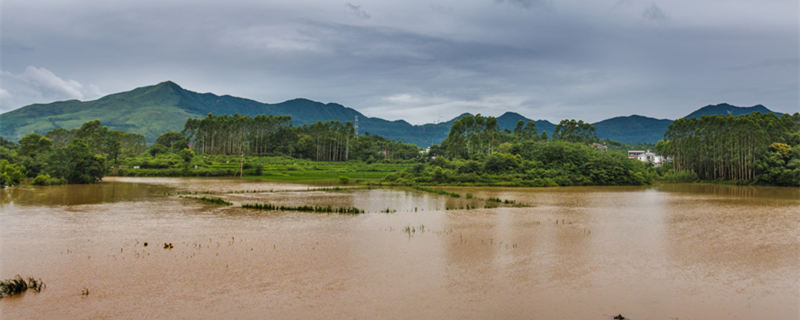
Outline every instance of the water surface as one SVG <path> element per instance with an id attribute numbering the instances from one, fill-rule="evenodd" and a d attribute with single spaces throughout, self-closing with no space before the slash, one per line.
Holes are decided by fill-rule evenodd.
<path id="1" fill-rule="evenodd" d="M 462 195 L 461 199 L 404 189 L 370 189 L 318 190 L 320 186 L 269 183 L 252 180 L 181 178 L 110 178 L 98 185 L 8 188 L 0 191 L 0 277 L 9 278 L 17 274 L 41 277 L 47 284 L 45 291 L 0 300 L 0 318 L 315 318 L 427 318 L 464 319 L 501 318 L 609 319 L 618 312 L 632 319 L 798 319 L 800 296 L 800 192 L 797 188 L 743 187 L 711 185 L 663 185 L 644 187 L 506 188 L 447 188 Z M 354 206 L 368 211 L 363 216 L 241 210 L 237 205 L 253 202 L 299 205 Z M 175 195 L 207 191 L 236 205 L 224 208 Z M 516 206 L 488 203 L 490 197 L 515 201 Z M 162 249 L 165 242 L 173 243 L 173 250 Z"/>

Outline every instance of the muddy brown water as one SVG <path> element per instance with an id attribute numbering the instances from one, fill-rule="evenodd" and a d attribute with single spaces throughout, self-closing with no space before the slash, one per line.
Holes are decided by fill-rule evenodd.
<path id="1" fill-rule="evenodd" d="M 142 318 L 339 319 L 609 319 L 620 313 L 631 319 L 799 319 L 800 308 L 800 189 L 677 184 L 643 187 L 507 188 L 447 188 L 463 196 L 457 198 L 405 189 L 314 190 L 320 186 L 258 182 L 253 180 L 161 178 L 108 178 L 98 185 L 8 188 L 0 192 L 0 278 L 10 278 L 17 274 L 44 279 L 45 291 L 0 299 L 0 318 Z M 250 202 L 352 206 L 368 210 L 364 215 L 334 215 L 309 213 L 253 211 L 235 207 Z M 236 205 L 225 207 L 177 197 L 174 193 L 213 191 Z M 512 200 L 527 207 L 483 208 L 490 197 Z M 162 249 L 165 242 L 173 243 L 174 249 Z M 461 210 L 468 205 L 482 209 Z"/>

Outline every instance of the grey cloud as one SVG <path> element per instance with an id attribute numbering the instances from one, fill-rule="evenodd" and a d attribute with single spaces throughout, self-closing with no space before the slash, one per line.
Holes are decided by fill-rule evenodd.
<path id="1" fill-rule="evenodd" d="M 516 6 L 523 8 L 528 9 L 534 6 L 545 6 L 549 3 L 545 0 L 493 0 L 497 3 L 507 3 L 511 5 Z"/>
<path id="2" fill-rule="evenodd" d="M 42 102 L 50 102 L 54 100 L 79 99 L 79 100 L 92 99 L 96 98 L 100 96 L 100 91 L 98 87 L 94 85 L 84 85 L 77 81 L 68 79 L 63 79 L 44 67 L 27 66 L 22 73 L 13 73 L 4 70 L 0 71 L 0 78 L 2 85 L 0 89 L 0 110 L 7 111 L 14 107 L 20 106 L 19 103 Z"/>
<path id="3" fill-rule="evenodd" d="M 356 17 L 364 19 L 368 19 L 371 17 L 369 13 L 366 10 L 362 9 L 362 5 L 356 5 L 349 2 L 347 2 L 346 5 Z"/>
<path id="4" fill-rule="evenodd" d="M 661 22 L 669 20 L 669 16 L 657 5 L 653 3 L 649 6 L 642 12 L 642 16 L 647 19 L 652 21 Z"/>
<path id="5" fill-rule="evenodd" d="M 559 0 L 557 10 L 513 10 L 514 6 L 537 6 L 546 2 L 504 3 L 483 0 L 442 3 L 444 10 L 432 9 L 429 3 L 366 1 L 356 3 L 326 2 L 275 2 L 151 1 L 85 6 L 81 10 L 67 11 L 60 2 L 4 2 L 0 43 L 4 73 L 0 103 L 8 108 L 77 96 L 68 90 L 43 89 L 32 85 L 10 85 L 6 74 L 20 75 L 30 65 L 54 70 L 60 79 L 78 79 L 85 99 L 89 98 L 87 83 L 101 84 L 107 94 L 170 79 L 191 90 L 243 96 L 270 103 L 298 97 L 344 104 L 374 116 L 420 123 L 451 118 L 464 111 L 497 115 L 506 110 L 553 121 L 568 117 L 594 121 L 618 115 L 638 114 L 675 118 L 703 105 L 725 101 L 742 105 L 762 104 L 786 113 L 798 109 L 798 31 L 796 18 L 782 10 L 762 20 L 746 2 L 725 6 L 725 14 L 707 13 L 694 7 L 713 4 L 676 0 L 669 5 L 669 23 L 643 23 L 643 14 L 651 3 L 632 0 L 610 11 L 613 1 L 601 3 Z M 353 19 L 351 5 L 368 11 L 374 19 Z M 747 16 L 747 26 L 737 22 Z"/>

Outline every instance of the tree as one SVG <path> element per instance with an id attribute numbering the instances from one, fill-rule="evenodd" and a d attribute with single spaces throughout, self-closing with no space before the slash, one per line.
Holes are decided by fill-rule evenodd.
<path id="1" fill-rule="evenodd" d="M 95 155 L 90 152 L 88 144 L 81 139 L 73 139 L 73 141 L 63 149 L 56 149 L 49 157 L 47 170 L 52 177 L 66 178 L 67 183 L 74 184 L 81 184 L 94 183 L 100 181 L 106 172 L 105 159 L 102 155 Z"/>
<path id="2" fill-rule="evenodd" d="M 53 144 L 51 139 L 48 138 L 35 133 L 30 133 L 25 136 L 19 140 L 19 147 L 16 153 L 20 156 L 31 157 L 35 157 L 40 154 L 43 154 L 49 151 Z"/>
<path id="3" fill-rule="evenodd" d="M 741 182 L 786 185 L 800 185 L 800 171 L 795 171 L 793 159 L 799 159 L 793 151 L 800 146 L 800 114 L 790 115 L 762 114 L 757 112 L 748 115 L 734 116 L 728 115 L 704 116 L 700 118 L 680 119 L 672 123 L 665 134 L 666 141 L 657 144 L 657 151 L 673 158 L 673 167 L 679 171 L 692 171 L 699 179 L 712 180 L 732 180 Z"/>
<path id="4" fill-rule="evenodd" d="M 581 120 L 567 119 L 561 121 L 556 125 L 553 138 L 557 140 L 563 140 L 571 142 L 577 142 L 590 143 L 596 141 L 597 138 L 594 126 Z"/>
<path id="5" fill-rule="evenodd" d="M 162 145 L 166 147 L 172 151 L 177 151 L 182 150 L 188 147 L 188 141 L 185 136 L 180 133 L 171 131 L 165 133 L 161 135 L 157 138 L 156 143 Z"/>
<path id="6" fill-rule="evenodd" d="M 24 167 L 19 165 L 10 163 L 7 159 L 2 159 L 0 162 L 0 188 L 8 186 L 13 186 L 18 184 L 24 176 Z"/>

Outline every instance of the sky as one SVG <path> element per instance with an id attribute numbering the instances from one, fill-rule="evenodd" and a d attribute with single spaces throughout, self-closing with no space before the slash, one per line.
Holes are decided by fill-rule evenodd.
<path id="1" fill-rule="evenodd" d="M 0 5 L 0 113 L 31 104 L 70 99 L 91 100 L 108 94 L 171 80 L 192 91 L 240 96 L 271 104 L 299 97 L 343 104 L 370 116 L 419 124 L 448 120 L 464 112 L 498 116 L 507 111 L 555 122 L 567 118 L 595 121 L 634 114 L 673 119 L 681 117 L 702 106 L 724 102 L 742 106 L 762 104 L 778 112 L 800 112 L 799 12 L 797 0 L 682 0 L 660 1 L 618 0 L 581 0 L 335 1 L 312 0 L 266 1 L 142 0 L 134 1 L 3 0 Z"/>

